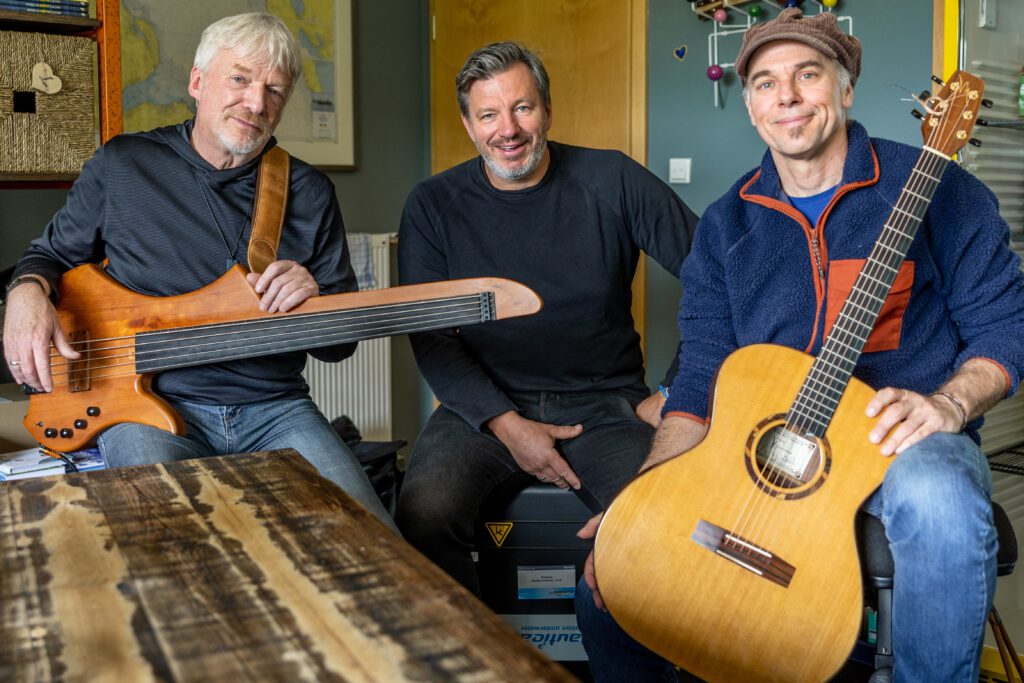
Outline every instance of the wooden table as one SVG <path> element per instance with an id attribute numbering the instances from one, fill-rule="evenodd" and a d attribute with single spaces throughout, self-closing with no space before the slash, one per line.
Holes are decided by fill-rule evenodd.
<path id="1" fill-rule="evenodd" d="M 476 599 L 325 479 L 292 450 L 283 450 L 1 483 L 0 491 L 0 680 L 35 681 L 264 681 L 574 681 L 570 673 L 544 657 Z"/>

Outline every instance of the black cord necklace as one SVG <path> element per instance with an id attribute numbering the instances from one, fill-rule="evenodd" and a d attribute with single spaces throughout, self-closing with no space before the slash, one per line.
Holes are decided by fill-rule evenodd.
<path id="1" fill-rule="evenodd" d="M 243 218 L 233 246 L 229 246 L 227 237 L 218 220 L 197 169 L 194 166 L 192 169 L 198 185 L 212 219 L 228 255 L 225 266 L 225 272 L 239 262 L 237 258 L 242 236 L 244 233 L 246 225 L 250 218 L 251 210 L 251 205 L 249 210 Z"/>

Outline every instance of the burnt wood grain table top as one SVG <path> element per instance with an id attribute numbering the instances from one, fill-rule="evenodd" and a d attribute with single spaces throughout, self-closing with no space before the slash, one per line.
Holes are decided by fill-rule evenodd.
<path id="1" fill-rule="evenodd" d="M 152 681 L 574 681 L 570 674 L 534 649 L 476 599 L 329 482 L 292 450 L 284 450 L 5 482 L 0 487 L 0 681 Z"/>

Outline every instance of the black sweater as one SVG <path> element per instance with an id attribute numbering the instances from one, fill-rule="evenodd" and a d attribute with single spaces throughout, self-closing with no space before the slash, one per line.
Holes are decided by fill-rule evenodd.
<path id="1" fill-rule="evenodd" d="M 440 402 L 478 428 L 491 417 L 516 408 L 508 392 L 546 390 L 564 392 L 626 390 L 645 393 L 643 360 L 631 313 L 631 283 L 642 248 L 677 278 L 698 220 L 672 190 L 643 167 L 619 152 L 588 149 L 548 142 L 552 161 L 541 183 L 521 191 L 498 191 L 487 179 L 479 157 L 419 183 L 406 202 L 400 227 L 399 260 L 401 284 L 480 276 L 501 276 L 517 280 L 535 289 L 545 303 L 538 315 L 465 328 L 458 332 L 410 335 L 417 363 Z"/>
<path id="2" fill-rule="evenodd" d="M 217 170 L 198 155 L 187 141 L 192 122 L 141 133 L 117 136 L 96 152 L 72 187 L 66 203 L 18 262 L 14 276 L 31 272 L 46 276 L 54 288 L 61 274 L 74 266 L 108 260 L 106 272 L 126 287 L 146 295 L 164 296 L 191 292 L 221 277 L 234 259 L 245 266 L 259 158 L 237 168 Z M 302 161 L 291 158 L 289 199 L 277 258 L 298 261 L 310 271 L 324 294 L 356 290 L 356 282 L 349 260 L 341 214 L 332 183 L 323 174 Z M 153 387 L 163 396 L 208 404 L 235 404 L 308 395 L 308 389 L 302 377 L 306 352 L 291 353 L 167 371 L 157 376 Z M 312 354 L 324 360 L 340 360 L 354 353 L 354 343 L 317 350 Z"/>

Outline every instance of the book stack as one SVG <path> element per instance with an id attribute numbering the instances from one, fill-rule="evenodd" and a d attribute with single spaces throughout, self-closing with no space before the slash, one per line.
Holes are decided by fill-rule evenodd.
<path id="1" fill-rule="evenodd" d="M 63 454 L 66 460 L 47 455 L 41 448 L 37 447 L 0 455 L 0 481 L 21 479 L 61 474 L 72 470 L 68 463 L 74 466 L 74 471 L 83 472 L 105 468 L 105 462 L 96 447 Z"/>
<path id="2" fill-rule="evenodd" d="M 75 17 L 89 17 L 89 0 L 0 0 L 0 11 L 13 11 Z"/>
<path id="3" fill-rule="evenodd" d="M 65 473 L 65 466 L 63 461 L 57 458 L 51 457 L 44 453 L 37 447 L 15 452 L 0 456 L 0 480 L 13 480 L 52 475 Z"/>

